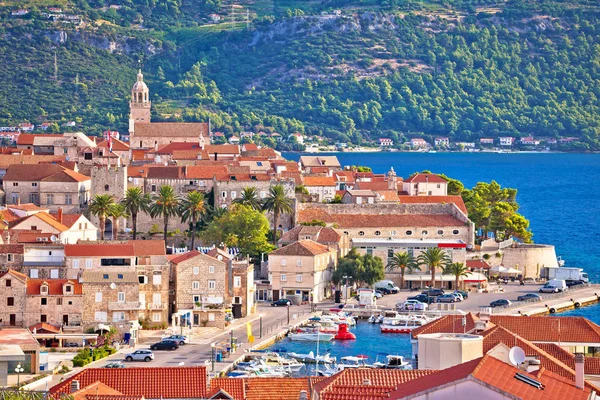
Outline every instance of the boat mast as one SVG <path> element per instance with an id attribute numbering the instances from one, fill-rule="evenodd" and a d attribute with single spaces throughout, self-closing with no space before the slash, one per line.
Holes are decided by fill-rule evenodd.
<path id="1" fill-rule="evenodd" d="M 317 346 L 315 362 L 316 362 L 316 367 L 315 372 L 318 377 L 318 361 L 319 353 L 320 335 L 320 331 L 321 330 L 317 329 Z"/>

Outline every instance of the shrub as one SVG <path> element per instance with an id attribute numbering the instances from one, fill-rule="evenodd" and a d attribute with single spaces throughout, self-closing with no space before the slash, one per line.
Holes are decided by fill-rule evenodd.
<path id="1" fill-rule="evenodd" d="M 486 253 L 486 254 L 483 255 L 483 259 L 488 260 L 491 258 L 491 255 Z"/>
<path id="2" fill-rule="evenodd" d="M 495 253 L 495 257 L 497 258 L 501 258 L 502 257 L 502 253 L 499 251 Z"/>

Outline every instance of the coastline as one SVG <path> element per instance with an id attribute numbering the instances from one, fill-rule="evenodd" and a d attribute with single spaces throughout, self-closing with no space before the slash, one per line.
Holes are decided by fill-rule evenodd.
<path id="1" fill-rule="evenodd" d="M 383 153 L 422 154 L 444 154 L 448 153 L 457 154 L 598 154 L 599 152 L 590 151 L 586 152 L 572 152 L 553 150 L 539 150 L 541 151 L 529 150 L 483 150 L 464 151 L 454 150 L 441 150 L 429 151 L 409 150 L 370 148 L 366 148 L 339 150 L 330 149 L 322 150 L 311 148 L 304 151 L 280 151 L 280 153 L 299 154 L 305 154 L 309 155 L 320 154 L 351 154 L 355 153 L 360 154 Z"/>

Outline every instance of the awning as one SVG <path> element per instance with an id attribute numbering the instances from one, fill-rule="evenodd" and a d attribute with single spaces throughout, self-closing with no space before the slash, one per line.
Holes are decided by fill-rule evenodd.
<path id="1" fill-rule="evenodd" d="M 462 281 L 466 283 L 473 283 L 486 282 L 487 280 L 486 276 L 484 274 L 477 272 L 471 272 L 466 275 L 466 276 L 462 277 Z"/>

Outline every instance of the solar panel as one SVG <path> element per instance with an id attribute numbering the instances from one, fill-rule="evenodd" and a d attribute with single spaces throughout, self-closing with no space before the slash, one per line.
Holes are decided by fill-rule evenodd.
<path id="1" fill-rule="evenodd" d="M 540 382 L 526 375 L 519 373 L 518 372 L 515 376 L 516 379 L 520 381 L 530 385 L 538 389 L 542 390 L 544 389 L 544 385 Z"/>

